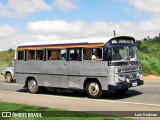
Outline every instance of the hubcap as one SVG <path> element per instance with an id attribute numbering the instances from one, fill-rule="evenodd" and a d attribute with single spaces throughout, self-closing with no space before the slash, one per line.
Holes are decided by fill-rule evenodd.
<path id="1" fill-rule="evenodd" d="M 96 83 L 91 83 L 89 86 L 89 93 L 94 96 L 98 94 L 99 92 L 99 85 Z"/>
<path id="2" fill-rule="evenodd" d="M 9 83 L 11 80 L 11 75 L 9 74 L 6 75 L 6 79 Z"/>
<path id="3" fill-rule="evenodd" d="M 29 88 L 32 92 L 33 91 L 36 89 L 37 85 L 36 81 L 35 80 L 31 80 L 29 83 Z"/>

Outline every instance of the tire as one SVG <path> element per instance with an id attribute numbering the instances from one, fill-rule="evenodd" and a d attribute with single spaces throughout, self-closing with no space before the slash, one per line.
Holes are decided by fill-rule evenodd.
<path id="1" fill-rule="evenodd" d="M 97 99 L 101 97 L 102 95 L 102 89 L 99 83 L 95 81 L 90 81 L 92 82 L 88 82 L 86 88 L 87 95 L 91 98 Z"/>
<path id="2" fill-rule="evenodd" d="M 33 78 L 29 80 L 28 81 L 28 89 L 30 92 L 35 94 L 38 93 L 39 89 L 39 87 L 37 81 Z"/>
<path id="3" fill-rule="evenodd" d="M 8 74 L 7 72 L 5 76 L 6 82 L 10 83 L 12 81 L 12 77 L 11 73 L 8 72 Z"/>
<path id="4" fill-rule="evenodd" d="M 116 94 L 120 94 L 121 95 L 125 94 L 128 90 L 128 88 L 120 90 L 115 90 Z"/>

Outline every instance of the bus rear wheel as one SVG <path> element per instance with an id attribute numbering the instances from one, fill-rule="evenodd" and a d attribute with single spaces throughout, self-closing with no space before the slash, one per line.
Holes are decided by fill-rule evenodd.
<path id="1" fill-rule="evenodd" d="M 88 82 L 86 87 L 86 91 L 88 95 L 90 98 L 94 98 L 97 99 L 101 97 L 102 93 L 102 89 L 99 83 L 95 81 L 90 81 L 92 82 Z"/>
<path id="2" fill-rule="evenodd" d="M 29 80 L 28 81 L 28 89 L 30 92 L 35 94 L 38 93 L 39 89 L 39 87 L 37 81 L 33 78 Z"/>

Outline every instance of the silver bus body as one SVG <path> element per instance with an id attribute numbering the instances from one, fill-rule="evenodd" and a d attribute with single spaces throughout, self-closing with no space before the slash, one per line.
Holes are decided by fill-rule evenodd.
<path id="1" fill-rule="evenodd" d="M 69 41 L 66 42 L 67 46 L 60 46 L 64 42 L 59 43 L 59 44 L 55 42 L 56 45 L 51 46 L 45 47 L 37 47 L 35 43 L 32 46 L 32 43 L 19 45 L 16 52 L 20 51 L 24 51 L 24 60 L 17 60 L 15 63 L 15 75 L 16 83 L 21 84 L 27 87 L 31 79 L 34 79 L 39 87 L 45 87 L 68 88 L 83 89 L 87 90 L 87 92 L 91 98 L 99 98 L 102 94 L 102 90 L 103 91 L 108 90 L 112 90 L 116 91 L 120 93 L 129 89 L 127 88 L 143 85 L 142 75 L 142 71 L 138 59 L 133 61 L 129 60 L 118 61 L 110 60 L 105 57 L 110 53 L 104 54 L 108 50 L 112 47 L 116 46 L 117 44 L 113 42 L 114 44 L 110 45 L 111 40 L 122 39 L 126 39 L 134 42 L 122 44 L 124 43 L 117 43 L 122 46 L 135 45 L 133 37 L 129 37 L 123 36 L 121 37 L 109 38 L 105 38 L 106 42 L 101 42 L 105 40 L 100 40 L 93 45 L 85 45 L 79 44 L 82 42 L 76 42 L 68 45 Z M 46 50 L 51 48 L 56 49 L 67 49 L 67 60 L 55 60 L 51 61 L 44 58 L 41 60 L 27 60 L 26 56 L 28 50 L 33 49 L 31 50 L 41 49 L 45 50 L 44 55 L 46 58 Z M 82 54 L 84 48 L 89 48 L 102 47 L 102 54 L 103 60 L 83 60 Z M 69 49 L 78 49 L 82 52 L 79 53 L 81 57 L 79 57 L 77 61 L 73 60 L 69 60 Z M 94 89 L 98 89 L 95 91 L 101 92 L 101 93 L 94 93 Z M 16 59 L 18 59 L 18 53 L 16 53 Z M 83 42 L 86 40 L 79 40 Z M 88 40 L 92 42 L 92 39 Z M 96 40 L 93 40 L 94 44 Z M 127 46 L 125 49 L 129 49 Z M 42 43 L 39 44 L 43 45 Z"/>

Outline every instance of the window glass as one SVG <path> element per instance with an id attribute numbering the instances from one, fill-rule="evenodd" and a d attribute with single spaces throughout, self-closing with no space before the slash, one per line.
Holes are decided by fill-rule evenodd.
<path id="1" fill-rule="evenodd" d="M 127 49 L 127 47 L 123 46 L 114 46 L 112 49 L 112 60 L 128 60 Z"/>
<path id="2" fill-rule="evenodd" d="M 36 60 L 43 60 L 43 52 L 45 51 L 41 50 L 36 50 Z"/>
<path id="3" fill-rule="evenodd" d="M 92 60 L 102 60 L 102 49 L 100 48 L 95 48 L 91 51 L 93 51 L 92 58 Z"/>
<path id="4" fill-rule="evenodd" d="M 47 57 L 48 55 L 48 60 L 66 60 L 66 50 L 56 49 L 52 49 L 54 50 L 48 50 L 48 54 Z"/>
<path id="5" fill-rule="evenodd" d="M 78 60 L 79 56 L 79 50 L 77 49 L 71 49 L 70 52 L 70 58 L 69 56 L 70 59 L 68 60 Z"/>
<path id="6" fill-rule="evenodd" d="M 136 47 L 135 46 L 131 46 L 130 48 L 129 46 L 129 56 L 131 61 L 134 60 L 138 60 L 138 52 Z"/>
<path id="7" fill-rule="evenodd" d="M 91 60 L 92 58 L 92 49 L 90 48 L 84 48 L 83 51 L 83 60 Z"/>
<path id="8" fill-rule="evenodd" d="M 24 60 L 24 51 L 18 51 L 18 60 Z"/>
<path id="9" fill-rule="evenodd" d="M 66 54 L 66 50 L 61 50 L 61 60 L 66 60 L 67 56 Z"/>
<path id="10" fill-rule="evenodd" d="M 29 50 L 28 49 L 27 60 L 35 60 L 35 50 Z"/>

